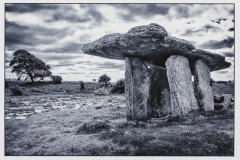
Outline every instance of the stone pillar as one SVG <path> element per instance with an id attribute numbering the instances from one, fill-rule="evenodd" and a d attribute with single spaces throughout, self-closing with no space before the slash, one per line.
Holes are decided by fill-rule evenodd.
<path id="1" fill-rule="evenodd" d="M 151 77 L 151 99 L 150 103 L 151 109 L 151 118 L 158 118 L 164 116 L 165 116 L 171 113 L 171 108 L 170 93 L 168 81 L 166 73 L 166 70 L 167 69 L 158 67 L 159 68 L 152 69 L 151 72 L 152 72 Z"/>
<path id="2" fill-rule="evenodd" d="M 176 55 L 168 58 L 165 64 L 167 69 L 167 74 L 170 91 L 171 99 L 171 108 L 173 116 L 179 116 L 177 115 L 187 114 L 190 110 L 194 110 L 199 108 L 198 107 L 197 101 L 194 95 L 194 91 L 192 82 L 191 77 L 192 75 L 190 70 L 189 65 L 188 59 L 182 56 L 176 56 Z"/>
<path id="3" fill-rule="evenodd" d="M 149 119 L 150 119 L 150 90 L 150 77 L 147 66 L 138 58 L 130 57 L 126 57 L 125 60 L 126 64 L 125 73 L 125 91 L 127 110 L 127 119 L 130 120 L 140 120 L 145 121 Z"/>
<path id="4" fill-rule="evenodd" d="M 157 67 L 153 65 L 149 68 L 147 64 L 138 58 L 130 57 L 125 58 L 126 63 L 125 76 L 125 89 L 127 109 L 127 120 L 136 120 L 145 121 L 153 117 L 157 117 L 168 114 L 169 110 L 168 109 L 170 105 L 170 101 L 169 90 L 166 74 L 166 69 Z"/>
<path id="5" fill-rule="evenodd" d="M 195 94 L 198 101 L 199 108 L 207 111 L 212 110 L 214 110 L 214 103 L 212 90 L 210 84 L 210 72 L 209 68 L 205 62 L 206 61 L 199 59 L 201 60 L 196 61 L 194 65 L 194 76 Z"/>

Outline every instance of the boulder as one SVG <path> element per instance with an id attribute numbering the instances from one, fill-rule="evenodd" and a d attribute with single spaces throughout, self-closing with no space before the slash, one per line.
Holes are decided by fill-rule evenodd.
<path id="1" fill-rule="evenodd" d="M 204 111 L 214 110 L 214 106 L 213 95 L 212 90 L 210 84 L 210 71 L 207 65 L 202 59 L 199 60 L 195 62 L 194 79 L 195 91 L 195 95 L 198 101 L 198 104 L 199 108 L 206 110 Z"/>
<path id="2" fill-rule="evenodd" d="M 223 103 L 214 103 L 214 110 L 218 110 L 223 109 L 224 106 Z"/>
<path id="3" fill-rule="evenodd" d="M 109 94 L 105 87 L 101 87 L 103 88 L 100 88 L 95 91 L 94 92 L 95 95 L 108 95 Z"/>
<path id="4" fill-rule="evenodd" d="M 222 97 L 223 95 L 224 99 L 222 103 L 223 107 L 223 109 L 228 109 L 231 104 L 232 106 L 231 99 L 233 96 L 230 94 L 223 94 Z"/>
<path id="5" fill-rule="evenodd" d="M 197 101 L 194 95 L 194 92 L 191 77 L 191 72 L 189 66 L 188 59 L 182 56 L 171 56 L 166 62 L 167 74 L 170 91 L 171 101 L 171 106 L 172 114 L 173 116 L 177 116 L 185 114 L 192 110 L 198 109 L 198 106 Z"/>
<path id="6" fill-rule="evenodd" d="M 103 37 L 91 43 L 85 44 L 83 46 L 82 51 L 87 54 L 98 56 L 106 58 L 119 59 L 123 60 L 127 57 L 137 57 L 143 59 L 161 67 L 165 67 L 165 63 L 168 58 L 172 55 L 180 55 L 184 56 L 189 59 L 190 65 L 192 72 L 194 71 L 194 64 L 196 60 L 201 59 L 205 60 L 209 67 L 211 71 L 223 69 L 228 67 L 232 64 L 225 61 L 225 57 L 217 54 L 194 48 L 196 47 L 189 42 L 185 40 L 181 39 L 168 35 L 167 31 L 161 26 L 152 22 L 151 24 L 142 26 L 138 26 L 131 29 L 125 34 L 115 33 L 110 34 Z"/>
<path id="7" fill-rule="evenodd" d="M 219 103 L 223 102 L 223 96 L 219 95 L 215 95 L 213 96 L 214 102 L 215 103 Z"/>

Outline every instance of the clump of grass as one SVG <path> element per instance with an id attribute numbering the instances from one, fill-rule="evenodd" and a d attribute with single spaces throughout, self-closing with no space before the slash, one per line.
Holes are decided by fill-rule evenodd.
<path id="1" fill-rule="evenodd" d="M 108 143 L 100 144 L 94 144 L 88 145 L 85 147 L 80 149 L 78 148 L 71 148 L 71 150 L 70 150 L 73 154 L 74 155 L 93 156 L 123 156 L 127 155 L 131 156 L 134 155 L 134 148 L 132 146 L 124 147 L 117 144 L 114 144 L 110 142 L 106 142 Z"/>
<path id="2" fill-rule="evenodd" d="M 132 147 L 131 154 L 135 156 L 234 156 L 234 139 L 228 134 L 223 132 L 219 132 L 215 130 L 208 130 L 206 129 L 201 131 L 195 132 L 181 132 L 177 134 L 172 135 L 168 133 L 155 137 L 154 134 L 148 133 L 144 133 L 141 131 L 135 130 L 131 131 L 127 131 L 123 128 L 113 131 L 109 130 L 101 133 L 99 140 L 109 140 L 113 143 L 121 146 L 127 150 L 127 148 Z M 129 153 L 125 151 L 124 155 L 129 155 Z M 128 135 L 124 133 L 129 132 Z"/>
<path id="3" fill-rule="evenodd" d="M 22 89 L 21 91 L 20 87 L 16 86 L 11 88 L 10 88 L 13 96 L 22 96 L 23 94 Z"/>
<path id="4" fill-rule="evenodd" d="M 96 133 L 105 129 L 109 129 L 110 128 L 110 124 L 109 126 L 108 121 L 94 120 L 96 121 L 92 121 L 83 123 L 83 125 L 78 129 L 77 133 L 84 133 L 89 134 Z"/>

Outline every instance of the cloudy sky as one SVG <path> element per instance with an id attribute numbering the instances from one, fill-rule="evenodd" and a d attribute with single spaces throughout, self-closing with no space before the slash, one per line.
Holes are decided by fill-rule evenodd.
<path id="1" fill-rule="evenodd" d="M 156 23 L 164 27 L 168 32 L 172 36 L 190 41 L 197 48 L 202 49 L 225 56 L 227 61 L 232 63 L 232 66 L 223 70 L 211 72 L 211 75 L 214 80 L 234 80 L 234 32 L 229 28 L 234 28 L 234 4 L 5 4 L 5 78 L 16 78 L 16 76 L 9 67 L 9 61 L 13 58 L 12 53 L 19 49 L 24 49 L 38 57 L 51 66 L 53 75 L 59 75 L 63 77 L 63 80 L 80 81 L 78 80 L 91 81 L 105 73 L 111 77 L 113 82 L 124 77 L 125 69 L 125 65 L 124 61 L 101 58 L 84 54 L 81 50 L 83 44 L 91 42 L 107 34 L 114 33 L 125 33 L 133 27 L 152 23 Z"/>

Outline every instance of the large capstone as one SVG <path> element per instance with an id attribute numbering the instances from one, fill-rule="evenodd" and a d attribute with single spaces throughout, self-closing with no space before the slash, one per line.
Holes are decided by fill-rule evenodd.
<path id="1" fill-rule="evenodd" d="M 125 82 L 126 80 L 125 88 L 125 92 L 127 108 L 127 119 L 130 120 L 140 120 L 145 121 L 149 119 L 150 119 L 150 112 L 151 114 L 150 105 L 150 93 L 149 95 L 150 87 L 150 74 L 149 74 L 147 66 L 138 58 L 128 57 L 126 57 L 125 62 L 126 62 L 125 75 Z"/>
<path id="2" fill-rule="evenodd" d="M 165 68 L 165 63 L 168 58 L 172 55 L 181 55 L 189 59 L 190 67 L 193 72 L 194 68 L 194 62 L 199 59 L 203 59 L 208 65 L 211 71 L 223 69 L 228 67 L 232 64 L 225 61 L 225 57 L 217 54 L 198 49 L 195 49 L 195 46 L 189 42 L 183 39 L 181 39 L 168 35 L 167 31 L 161 26 L 154 23 L 148 25 L 138 26 L 131 29 L 125 34 L 115 33 L 103 36 L 103 37 L 91 43 L 85 44 L 83 46 L 82 51 L 87 54 L 108 58 L 124 60 L 126 56 L 127 57 L 135 57 L 140 58 L 153 63 L 154 64 Z"/>
<path id="3" fill-rule="evenodd" d="M 197 60 L 195 64 L 194 76 L 195 94 L 198 101 L 199 108 L 200 108 L 207 111 L 212 110 L 214 110 L 214 103 L 212 90 L 210 84 L 210 71 L 208 65 L 202 60 Z"/>
<path id="4" fill-rule="evenodd" d="M 194 95 L 194 91 L 192 82 L 191 77 L 191 71 L 190 71 L 188 59 L 182 56 L 171 56 L 166 62 L 167 74 L 170 91 L 171 99 L 171 108 L 173 116 L 177 116 L 181 115 L 186 114 L 191 110 L 199 109 L 198 108 L 198 106 L 197 101 Z"/>

